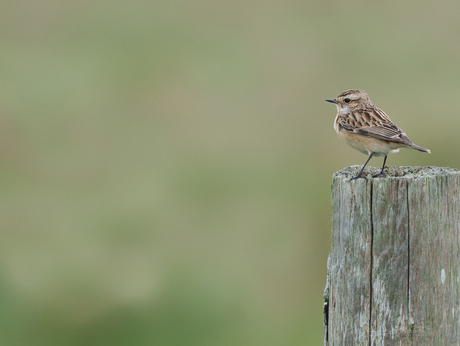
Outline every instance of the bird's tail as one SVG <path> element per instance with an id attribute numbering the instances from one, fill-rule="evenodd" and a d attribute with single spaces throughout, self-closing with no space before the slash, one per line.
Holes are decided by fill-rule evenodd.
<path id="1" fill-rule="evenodd" d="M 412 147 L 414 149 L 418 150 L 422 152 L 430 153 L 432 152 L 428 149 L 422 147 L 415 144 L 412 144 L 411 148 Z"/>

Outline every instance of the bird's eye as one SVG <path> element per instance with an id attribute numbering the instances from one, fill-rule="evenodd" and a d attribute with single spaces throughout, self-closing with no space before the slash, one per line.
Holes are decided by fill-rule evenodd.
<path id="1" fill-rule="evenodd" d="M 349 103 L 351 100 L 348 98 L 344 99 L 345 104 L 346 103 Z"/>

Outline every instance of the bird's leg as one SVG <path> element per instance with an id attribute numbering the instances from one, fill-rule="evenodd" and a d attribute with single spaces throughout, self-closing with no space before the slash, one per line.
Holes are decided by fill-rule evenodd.
<path id="1" fill-rule="evenodd" d="M 376 174 L 375 173 L 372 177 L 374 178 L 379 177 L 384 177 L 384 174 L 383 174 L 385 167 L 385 163 L 387 159 L 387 156 L 385 156 L 382 168 L 380 172 Z"/>
<path id="2" fill-rule="evenodd" d="M 369 155 L 369 157 L 362 168 L 357 175 L 351 178 L 350 180 L 353 180 L 361 177 L 362 178 L 366 179 L 367 181 L 367 178 L 364 174 L 363 176 L 363 172 L 367 164 L 372 157 L 373 155 L 372 151 Z"/>

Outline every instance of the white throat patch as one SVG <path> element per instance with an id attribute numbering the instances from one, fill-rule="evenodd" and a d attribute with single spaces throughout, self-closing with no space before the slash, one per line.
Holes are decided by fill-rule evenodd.
<path id="1" fill-rule="evenodd" d="M 350 110 L 348 106 L 341 106 L 340 104 L 336 104 L 337 110 L 339 112 L 345 114 L 350 113 Z"/>

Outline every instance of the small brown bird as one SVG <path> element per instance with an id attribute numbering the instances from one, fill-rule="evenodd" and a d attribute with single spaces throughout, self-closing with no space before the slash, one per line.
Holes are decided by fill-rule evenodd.
<path id="1" fill-rule="evenodd" d="M 351 89 L 343 92 L 334 99 L 325 100 L 335 104 L 338 112 L 334 122 L 334 128 L 340 138 L 345 139 L 350 146 L 363 153 L 370 156 L 358 174 L 350 179 L 352 180 L 361 177 L 367 179 L 363 172 L 370 159 L 374 156 L 380 157 L 385 156 L 381 172 L 372 176 L 375 177 L 383 177 L 386 159 L 389 154 L 397 152 L 402 148 L 416 149 L 422 152 L 430 153 L 430 150 L 419 146 L 413 143 L 408 137 L 405 132 L 395 125 L 385 113 L 371 102 L 367 93 L 362 90 L 355 90 Z"/>

